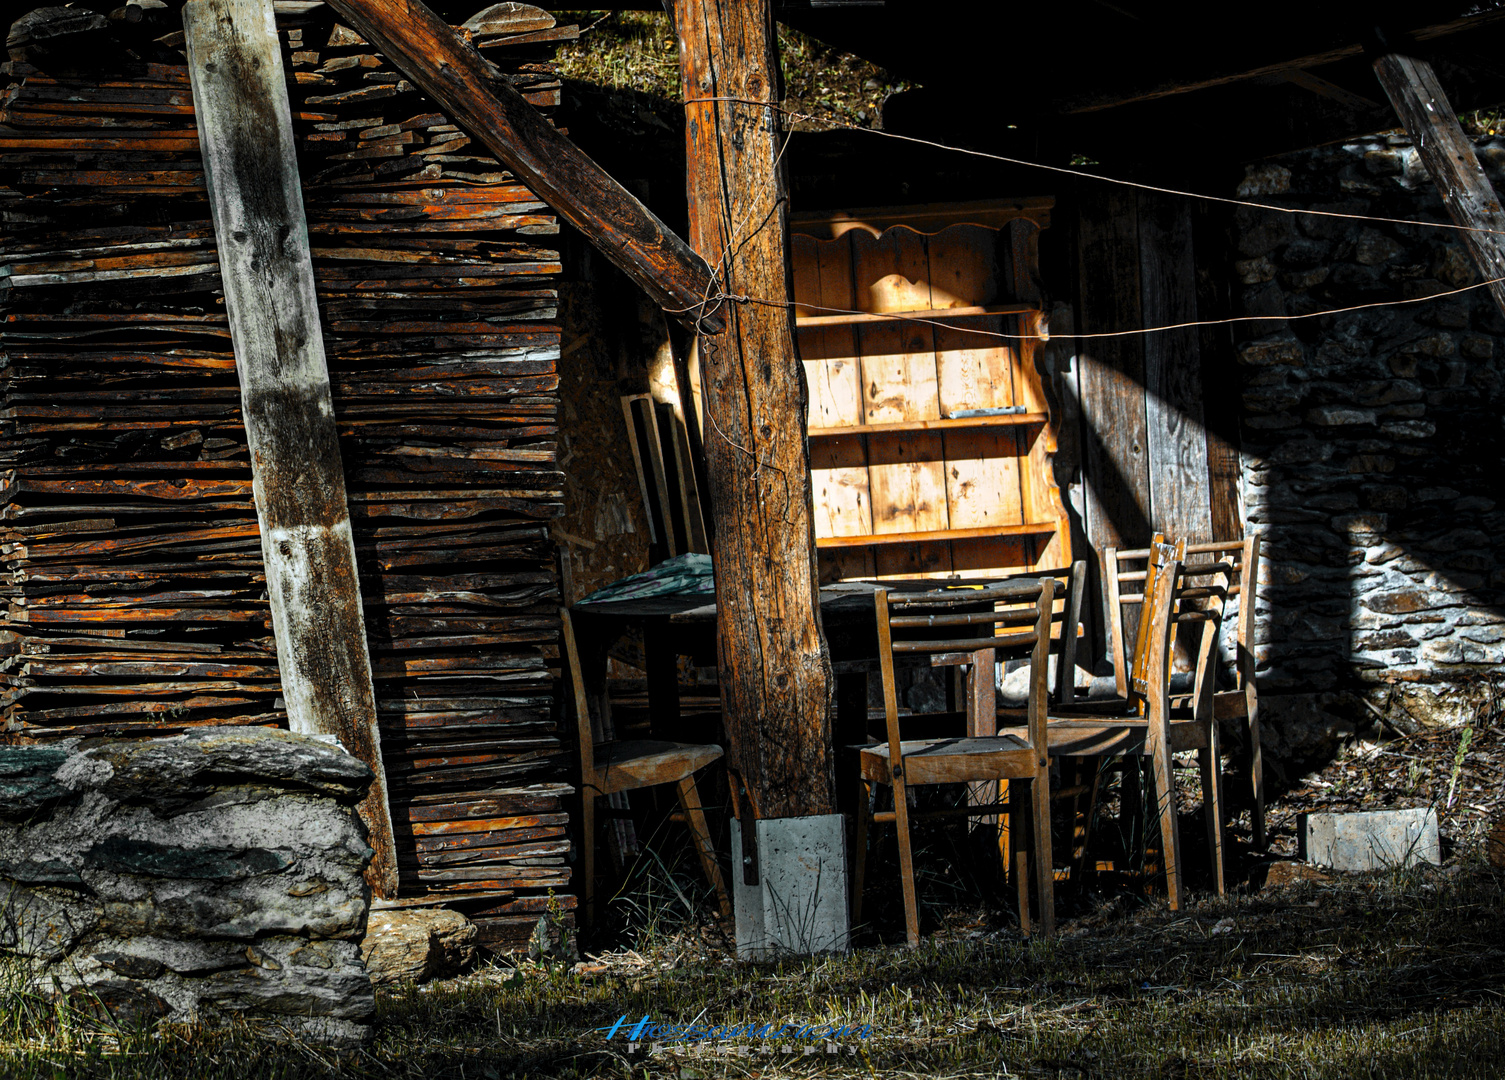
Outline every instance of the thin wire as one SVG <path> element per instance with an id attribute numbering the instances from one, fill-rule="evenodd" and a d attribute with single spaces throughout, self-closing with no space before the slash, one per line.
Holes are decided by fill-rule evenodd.
<path id="1" fill-rule="evenodd" d="M 1505 235 L 1505 231 L 1443 222 L 1424 222 L 1401 218 L 1290 207 L 1176 189 L 1017 158 L 858 125 L 843 121 L 787 109 L 777 103 L 734 96 L 714 96 L 686 100 L 685 105 L 721 101 L 735 102 L 770 108 L 792 119 L 813 121 L 848 130 L 857 131 L 962 154 L 1045 171 L 1163 194 L 1290 214 L 1405 225 L 1470 233 Z"/>
<path id="2" fill-rule="evenodd" d="M 1422 303 L 1505 283 L 1505 277 L 1499 277 L 1422 297 L 1372 302 L 1291 315 L 1245 315 L 1123 330 L 1062 334 L 1075 339 L 1110 339 L 1144 335 L 1182 329 L 1256 322 L 1291 321 L 1323 317 L 1370 309 Z M 945 328 L 960 333 L 1012 341 L 1049 340 L 1048 326 L 1033 334 L 1012 334 L 956 325 L 952 322 L 893 313 L 878 313 L 791 301 L 780 301 L 729 293 L 718 287 L 717 293 L 688 308 L 671 311 L 674 315 L 698 308 L 703 312 L 708 304 L 715 310 L 728 301 L 780 308 L 800 307 L 833 314 L 874 316 L 883 319 Z M 1326 211 L 1307 211 L 1180 191 L 1023 161 L 875 130 L 875 133 L 961 152 L 1164 193 L 1290 213 L 1310 213 L 1315 215 L 1428 226 L 1474 232 L 1495 232 L 1444 223 L 1413 222 L 1404 219 L 1345 214 Z M 686 100 L 686 105 L 723 101 L 763 106 L 794 117 L 816 120 L 823 119 L 783 109 L 775 103 L 733 96 L 713 96 Z M 724 248 L 716 278 L 728 274 L 732 246 Z M 768 214 L 753 236 L 768 226 L 773 213 Z M 862 131 L 874 130 L 827 121 Z M 788 146 L 788 132 L 779 154 Z M 740 450 L 753 456 L 747 449 L 732 443 Z"/>
<path id="3" fill-rule="evenodd" d="M 1183 322 L 1174 324 L 1125 330 L 1060 334 L 1062 338 L 1093 339 L 1128 337 L 1196 327 L 1227 325 L 1246 322 L 1290 321 L 1315 318 L 1374 308 L 1421 303 L 1505 283 L 1505 276 L 1422 297 L 1380 301 L 1291 315 L 1253 315 Z M 898 313 L 879 313 L 828 307 L 800 302 L 783 302 L 744 296 L 727 296 L 728 299 L 771 307 L 798 307 L 838 314 L 857 315 L 942 327 L 956 332 L 1009 340 L 1037 340 L 1049 334 L 1012 334 L 960 326 L 948 321 L 913 317 Z"/>

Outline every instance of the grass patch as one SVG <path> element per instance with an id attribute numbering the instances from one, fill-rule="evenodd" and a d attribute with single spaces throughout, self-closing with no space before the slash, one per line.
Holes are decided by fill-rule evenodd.
<path id="1" fill-rule="evenodd" d="M 301 1043 L 269 1044 L 247 1031 L 178 1029 L 92 1040 L 66 1028 L 28 1038 L 12 985 L 0 1001 L 0 1074 L 9 1077 L 193 1078 L 199 1080 L 332 1076 L 400 1078 L 607 1077 L 819 1076 L 1494 1077 L 1505 1045 L 1505 946 L 1498 933 L 1505 878 L 1479 861 L 1449 867 L 1301 885 L 1290 890 L 1202 902 L 1182 914 L 1121 898 L 1065 925 L 1053 942 L 1026 941 L 1009 931 L 943 930 L 917 950 L 871 947 L 844 957 L 760 965 L 738 963 L 708 935 L 686 926 L 589 959 L 587 965 L 497 964 L 458 979 L 381 995 L 372 1045 L 342 1057 Z M 608 1043 L 593 1029 L 646 1014 L 666 1023 L 870 1023 L 875 1034 L 853 1054 L 711 1056 L 696 1050 L 628 1053 L 623 1037 Z"/>

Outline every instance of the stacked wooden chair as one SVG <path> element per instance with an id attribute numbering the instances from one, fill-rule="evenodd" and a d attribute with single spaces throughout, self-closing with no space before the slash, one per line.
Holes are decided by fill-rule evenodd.
<path id="1" fill-rule="evenodd" d="M 1079 758 L 1144 756 L 1150 759 L 1155 780 L 1169 903 L 1174 910 L 1182 907 L 1184 890 L 1173 767 L 1173 754 L 1196 749 L 1203 764 L 1204 800 L 1209 810 L 1209 847 L 1221 893 L 1223 886 L 1222 868 L 1221 795 L 1217 762 L 1217 733 L 1209 707 L 1198 708 L 1193 702 L 1173 707 L 1170 695 L 1170 658 L 1179 626 L 1186 623 L 1203 623 L 1204 635 L 1209 625 L 1209 614 L 1189 608 L 1178 610 L 1178 593 L 1184 586 L 1182 571 L 1185 543 L 1171 545 L 1158 538 L 1145 552 L 1147 568 L 1137 576 L 1144 588 L 1137 596 L 1139 615 L 1136 642 L 1122 698 L 1106 701 L 1084 702 L 1051 711 L 1048 722 L 1050 751 L 1055 755 Z"/>
<path id="2" fill-rule="evenodd" d="M 861 780 L 852 897 L 853 925 L 861 922 L 869 830 L 872 824 L 893 824 L 896 828 L 908 944 L 919 944 L 919 922 L 910 829 L 910 819 L 920 815 L 909 803 L 908 789 L 924 785 L 1028 780 L 1033 823 L 1033 865 L 1041 932 L 1048 934 L 1053 930 L 1054 912 L 1046 720 L 1049 693 L 1047 677 L 1057 580 L 1047 577 L 908 593 L 878 588 L 875 601 L 887 740 L 881 744 L 858 748 Z M 971 667 L 967 735 L 948 738 L 905 738 L 901 726 L 895 659 L 921 656 L 933 664 Z M 984 720 L 993 721 L 997 710 L 993 690 L 1000 655 L 1029 655 L 1032 669 L 1025 726 L 992 735 L 973 734 Z M 990 816 L 1021 811 L 1015 803 L 969 801 L 960 807 L 933 812 L 947 816 Z M 880 785 L 892 788 L 894 810 L 872 812 L 869 801 Z M 1021 919 L 1027 923 L 1027 903 Z"/>
<path id="3" fill-rule="evenodd" d="M 595 804 L 597 797 L 664 784 L 674 784 L 683 815 L 707 879 L 715 890 L 722 915 L 729 919 L 733 916 L 731 901 L 712 845 L 694 774 L 724 756 L 721 747 L 713 744 L 689 744 L 655 740 L 597 741 L 584 685 L 578 648 L 569 609 L 560 609 L 567 665 L 577 723 L 580 770 L 583 899 L 587 925 L 595 919 Z"/>
<path id="4" fill-rule="evenodd" d="M 1258 532 L 1242 542 L 1167 545 L 1159 535 L 1148 549 L 1105 551 L 1106 587 L 1112 624 L 1110 636 L 1118 696 L 1106 701 L 1079 702 L 1053 708 L 1049 718 L 1049 747 L 1053 757 L 1092 759 L 1124 755 L 1149 757 L 1156 788 L 1169 903 L 1176 910 L 1183 904 L 1184 887 L 1173 766 L 1175 753 L 1197 752 L 1210 861 L 1219 895 L 1227 891 L 1219 719 L 1240 716 L 1247 718 L 1255 840 L 1263 845 L 1263 785 L 1259 773 L 1259 738 L 1253 650 L 1254 604 L 1260 545 Z M 1239 596 L 1235 688 L 1218 691 L 1219 641 L 1228 600 Z M 1191 690 L 1173 695 L 1170 690 L 1172 656 L 1179 639 L 1195 659 Z M 1084 853 L 1091 828 L 1091 810 L 1079 829 Z M 1095 778 L 1088 806 L 1096 804 Z"/>
<path id="5" fill-rule="evenodd" d="M 1195 676 L 1191 693 L 1172 699 L 1173 708 L 1190 705 L 1210 711 L 1217 720 L 1242 720 L 1244 727 L 1243 763 L 1247 768 L 1254 844 L 1262 850 L 1266 845 L 1264 814 L 1265 791 L 1263 777 L 1254 642 L 1257 588 L 1262 552 L 1262 533 L 1252 530 L 1243 540 L 1187 544 L 1183 575 L 1186 580 L 1182 601 L 1195 602 L 1203 612 L 1216 617 L 1204 629 L 1196 653 Z M 1106 594 L 1112 621 L 1110 643 L 1118 697 L 1127 697 L 1131 660 L 1125 649 L 1127 617 L 1143 598 L 1146 571 L 1132 568 L 1148 559 L 1148 549 L 1129 550 L 1109 548 L 1104 552 Z M 1238 609 L 1234 632 L 1233 687 L 1218 689 L 1219 659 L 1218 634 L 1226 620 L 1228 602 L 1238 597 Z"/>

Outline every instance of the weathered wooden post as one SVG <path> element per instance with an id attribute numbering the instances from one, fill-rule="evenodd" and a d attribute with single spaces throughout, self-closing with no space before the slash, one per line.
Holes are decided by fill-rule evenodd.
<path id="1" fill-rule="evenodd" d="M 1429 62 L 1395 52 L 1385 52 L 1373 61 L 1374 70 L 1456 223 L 1474 231 L 1461 234 L 1484 278 L 1494 282 L 1488 287 L 1498 306 L 1505 311 L 1505 220 L 1500 201 L 1474 154 L 1472 142 L 1463 130 Z"/>
<path id="2" fill-rule="evenodd" d="M 848 929 L 843 818 L 834 812 L 834 780 L 830 741 L 831 669 L 820 621 L 806 430 L 806 390 L 795 345 L 787 244 L 787 188 L 780 164 L 781 132 L 774 30 L 769 0 L 672 0 L 686 104 L 690 243 L 718 272 L 704 310 L 725 318 L 725 330 L 701 326 L 700 353 L 706 420 L 704 438 L 715 526 L 715 562 L 722 703 L 731 744 L 729 762 L 741 810 L 733 849 L 738 948 L 742 956 L 845 948 Z"/>
<path id="3" fill-rule="evenodd" d="M 187 0 L 182 13 L 193 95 L 239 383 L 283 694 L 292 731 L 336 735 L 345 748 L 372 768 L 377 778 L 359 809 L 376 855 L 366 876 L 379 896 L 396 896 L 397 870 L 350 521 L 313 279 L 310 249 L 272 0 Z"/>

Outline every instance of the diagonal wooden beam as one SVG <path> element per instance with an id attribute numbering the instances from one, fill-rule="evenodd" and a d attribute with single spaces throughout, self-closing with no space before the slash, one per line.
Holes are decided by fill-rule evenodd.
<path id="1" fill-rule="evenodd" d="M 418 0 L 328 0 L 334 10 L 452 118 L 508 166 L 516 175 L 654 299 L 662 308 L 693 327 L 704 300 L 717 294 L 710 267 L 678 236 L 535 110 L 497 69 L 487 61 L 446 22 Z M 725 325 L 711 304 L 699 325 L 703 332 L 718 333 Z"/>
<path id="2" fill-rule="evenodd" d="M 375 855 L 366 877 L 379 896 L 396 896 L 397 871 L 351 527 L 316 299 L 308 235 L 272 0 L 187 0 L 182 15 L 193 96 L 237 370 L 282 688 L 290 727 L 294 732 L 336 735 L 346 750 L 374 769 L 375 780 L 359 810 Z"/>
<path id="3" fill-rule="evenodd" d="M 1500 201 L 1474 154 L 1473 142 L 1463 130 L 1429 62 L 1394 52 L 1379 56 L 1372 66 L 1440 193 L 1450 215 L 1457 224 L 1475 231 L 1460 234 L 1485 280 L 1495 281 L 1489 288 L 1498 306 L 1505 312 L 1505 270 L 1505 216 Z"/>

